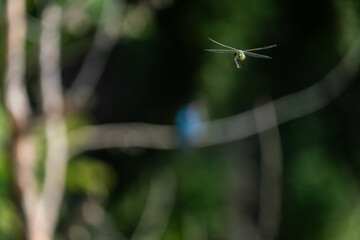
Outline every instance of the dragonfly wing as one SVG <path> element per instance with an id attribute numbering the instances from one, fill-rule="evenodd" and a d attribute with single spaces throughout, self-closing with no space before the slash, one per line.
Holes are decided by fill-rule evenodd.
<path id="1" fill-rule="evenodd" d="M 271 45 L 263 47 L 251 49 L 247 49 L 243 51 L 254 51 L 268 49 L 278 46 L 275 44 L 273 45 Z"/>
<path id="2" fill-rule="evenodd" d="M 235 53 L 235 51 L 233 50 L 229 50 L 215 49 L 203 49 L 206 51 L 218 53 Z"/>
<path id="3" fill-rule="evenodd" d="M 259 58 L 272 59 L 272 57 L 264 55 L 258 54 L 257 54 L 250 52 L 244 51 L 244 53 L 245 55 L 257 58 Z"/>
<path id="4" fill-rule="evenodd" d="M 218 42 L 214 40 L 209 37 L 208 38 L 208 39 L 217 44 L 226 48 L 232 49 L 236 51 L 237 49 L 234 48 L 223 44 Z"/>

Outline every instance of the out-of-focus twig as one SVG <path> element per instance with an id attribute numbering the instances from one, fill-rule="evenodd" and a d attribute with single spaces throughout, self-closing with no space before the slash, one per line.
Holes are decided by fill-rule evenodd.
<path id="1" fill-rule="evenodd" d="M 35 178 L 32 171 L 36 157 L 34 146 L 32 138 L 28 135 L 27 130 L 28 120 L 31 113 L 30 106 L 24 83 L 25 68 L 24 64 L 25 60 L 25 36 L 26 32 L 25 9 L 25 0 L 12 0 L 7 2 L 6 7 L 6 14 L 8 27 L 7 38 L 7 64 L 5 72 L 5 104 L 8 112 L 11 118 L 12 126 L 11 152 L 10 155 L 12 161 L 13 181 L 16 188 L 19 206 L 23 217 L 26 230 L 25 235 L 32 231 L 33 227 L 32 225 L 34 214 L 33 207 L 38 197 Z"/>
<path id="2" fill-rule="evenodd" d="M 144 123 L 128 123 L 126 124 L 107 124 L 95 126 L 86 126 L 70 132 L 69 138 L 77 142 L 73 144 L 76 147 L 72 149 L 71 156 L 73 156 L 87 150 L 94 150 L 106 148 L 114 148 L 121 147 L 119 148 L 136 147 L 147 147 L 157 149 L 172 149 L 176 148 L 176 142 L 175 140 L 176 134 L 172 125 L 160 125 Z"/>
<path id="3" fill-rule="evenodd" d="M 16 128 L 24 129 L 27 123 L 30 112 L 29 102 L 24 84 L 25 60 L 25 36 L 26 32 L 25 9 L 25 4 L 23 0 L 16 0 L 7 2 L 7 20 L 8 24 L 7 47 L 7 66 L 5 76 L 5 100 L 7 108 L 12 118 L 14 124 Z"/>
<path id="4" fill-rule="evenodd" d="M 131 236 L 131 240 L 152 239 L 162 239 L 162 236 L 168 224 L 175 200 L 176 190 L 176 180 L 173 172 L 169 170 L 160 174 L 156 177 L 152 181 L 150 185 L 150 189 L 144 209 L 143 213 L 132 237 Z"/>
<path id="5" fill-rule="evenodd" d="M 44 116 L 45 120 L 45 130 L 47 146 L 46 150 L 45 167 L 45 175 L 44 184 L 36 210 L 36 226 L 38 231 L 34 232 L 33 239 L 51 239 L 56 225 L 64 189 L 64 181 L 66 166 L 68 155 L 68 147 L 67 142 L 66 127 L 63 115 L 64 100 L 63 100 L 59 65 L 60 57 L 60 39 L 61 9 L 59 6 L 50 6 L 44 10 L 42 17 L 42 28 L 40 44 L 40 66 L 41 72 L 40 77 Z"/>
<path id="6" fill-rule="evenodd" d="M 191 240 L 207 240 L 209 239 L 209 235 L 208 230 L 206 218 L 205 216 L 194 216 L 190 214 L 182 214 L 181 221 L 180 226 L 181 224 L 181 233 L 182 239 Z M 216 239 L 218 238 L 213 238 Z"/>
<path id="7" fill-rule="evenodd" d="M 268 108 L 260 112 L 256 107 L 254 112 L 256 123 L 256 127 L 260 133 L 259 138 L 261 152 L 260 171 L 259 215 L 258 239 L 267 240 L 273 240 L 277 239 L 281 212 L 281 198 L 282 176 L 282 156 L 280 134 L 277 127 L 264 131 L 268 125 L 272 125 L 277 126 L 277 116 L 272 102 L 268 102 Z"/>
<path id="8" fill-rule="evenodd" d="M 85 106 L 89 99 L 91 97 L 104 69 L 108 56 L 115 45 L 119 36 L 119 30 L 115 21 L 118 20 L 111 13 L 115 12 L 114 9 L 119 9 L 118 5 L 123 3 L 117 3 L 113 0 L 108 0 L 103 2 L 103 5 L 94 40 L 79 72 L 72 85 L 66 93 L 66 98 L 71 101 L 75 108 L 79 109 Z M 113 19 L 109 19 L 111 16 Z"/>
<path id="9" fill-rule="evenodd" d="M 295 119 L 315 112 L 324 107 L 341 94 L 358 72 L 360 64 L 360 35 L 358 35 L 354 43 L 344 57 L 322 80 L 308 88 L 300 91 L 280 98 L 250 110 L 225 118 L 204 122 L 199 124 L 199 128 L 203 129 L 207 129 L 206 138 L 201 138 L 193 144 L 193 147 L 206 147 L 238 140 L 254 135 Z M 178 147 L 176 144 L 176 128 L 170 125 L 156 125 L 143 123 L 127 124 L 116 124 L 84 127 L 72 132 L 72 138 L 79 139 L 83 136 L 93 136 L 82 144 L 77 145 L 77 149 L 72 150 L 77 153 L 87 149 L 95 149 L 113 147 L 138 147 L 162 149 L 173 149 Z M 272 104 L 275 109 L 277 118 L 277 122 L 268 122 L 263 125 L 261 129 L 256 126 L 255 122 L 254 111 L 263 116 Z M 125 138 L 123 137 L 124 129 L 128 132 L 136 133 L 137 137 Z M 102 137 L 107 137 L 104 142 Z"/>

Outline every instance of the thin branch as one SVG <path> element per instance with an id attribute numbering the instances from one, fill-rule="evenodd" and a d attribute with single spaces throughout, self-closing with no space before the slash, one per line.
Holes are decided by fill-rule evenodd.
<path id="1" fill-rule="evenodd" d="M 201 123 L 198 128 L 207 129 L 206 137 L 200 139 L 192 145 L 195 147 L 206 147 L 238 140 L 254 135 L 295 119 L 311 114 L 323 108 L 342 93 L 349 85 L 358 72 L 360 64 L 360 35 L 358 35 L 354 43 L 344 57 L 322 80 L 308 88 L 300 91 L 280 98 L 271 102 L 233 116 Z M 142 123 L 128 123 L 124 124 L 116 124 L 84 127 L 77 130 L 72 131 L 71 136 L 75 139 L 80 139 L 84 136 L 92 136 L 93 138 L 78 145 L 73 151 L 75 153 L 89 149 L 96 149 L 114 147 L 139 147 L 161 149 L 172 149 L 177 148 L 176 141 L 176 128 L 170 125 L 158 125 Z M 258 129 L 255 123 L 254 111 L 263 115 L 271 105 L 274 105 L 277 117 L 277 122 L 270 122 L 264 123 L 261 129 Z M 137 137 L 123 138 L 124 131 L 135 133 Z M 101 137 L 106 137 L 106 141 Z"/>
<path id="2" fill-rule="evenodd" d="M 147 147 L 157 149 L 163 149 L 163 150 L 176 148 L 176 142 L 175 140 L 176 134 L 172 125 L 159 125 L 143 123 L 129 123 L 127 124 L 108 124 L 82 127 L 76 130 L 70 132 L 69 139 L 77 142 L 70 145 L 75 147 L 70 155 L 73 156 L 87 150 L 94 150 L 106 148 L 113 148 L 120 147 L 124 148 L 131 147 Z"/>
<path id="3" fill-rule="evenodd" d="M 7 37 L 7 63 L 5 73 L 5 104 L 12 121 L 12 134 L 11 151 L 13 178 L 17 193 L 18 201 L 23 218 L 26 230 L 25 235 L 27 235 L 33 230 L 32 222 L 34 216 L 33 205 L 37 201 L 38 195 L 35 177 L 32 172 L 36 157 L 35 149 L 32 138 L 27 133 L 28 119 L 31 113 L 30 106 L 24 83 L 25 67 L 25 37 L 26 32 L 25 9 L 25 0 L 12 0 L 7 2 L 6 7 L 6 12 L 8 28 Z"/>
<path id="4" fill-rule="evenodd" d="M 206 216 L 200 215 L 202 216 L 191 215 L 193 214 L 184 213 L 181 217 L 180 223 L 181 229 L 180 235 L 182 236 L 182 239 L 191 240 L 208 240 L 209 236 Z M 214 238 L 212 239 L 216 239 L 218 238 Z"/>
<path id="5" fill-rule="evenodd" d="M 22 133 L 13 139 L 12 154 L 11 153 L 13 168 L 13 179 L 19 199 L 20 206 L 20 210 L 22 215 L 25 227 L 25 234 L 28 238 L 33 231 L 34 232 L 35 227 L 34 222 L 35 215 L 34 206 L 38 201 L 39 195 L 37 187 L 37 183 L 34 175 L 33 170 L 35 164 L 36 156 L 34 141 L 30 136 Z"/>
<path id="6" fill-rule="evenodd" d="M 111 51 L 115 45 L 119 36 L 119 31 L 113 27 L 115 19 L 109 20 L 110 14 L 114 8 L 119 8 L 113 0 L 107 0 L 109 1 L 104 1 L 94 40 L 79 72 L 72 85 L 67 92 L 66 96 L 77 109 L 84 107 L 92 95 L 104 69 L 108 58 Z"/>
<path id="7" fill-rule="evenodd" d="M 162 236 L 169 222 L 171 214 L 175 200 L 176 190 L 176 180 L 173 172 L 168 170 L 168 171 L 162 173 L 151 181 L 150 188 L 145 207 L 142 215 L 140 219 L 139 223 L 134 232 L 130 240 L 151 239 L 162 239 Z"/>
<path id="8" fill-rule="evenodd" d="M 281 209 L 281 199 L 282 177 L 282 154 L 279 128 L 277 127 L 264 131 L 262 130 L 266 128 L 270 121 L 272 126 L 273 125 L 277 126 L 277 118 L 274 106 L 269 102 L 267 109 L 261 112 L 257 111 L 254 112 L 257 128 L 260 133 L 259 138 L 261 152 L 260 175 L 259 224 L 258 239 L 269 240 L 273 240 L 277 239 L 280 221 Z"/>
<path id="9" fill-rule="evenodd" d="M 25 9 L 25 4 L 24 0 L 14 0 L 12 1 L 8 1 L 6 10 L 8 26 L 7 43 L 7 66 L 5 76 L 5 100 L 6 106 L 12 118 L 15 128 L 20 129 L 25 129 L 30 113 L 30 106 L 24 83 L 25 63 L 25 37 L 26 32 Z"/>
<path id="10" fill-rule="evenodd" d="M 64 102 L 62 94 L 60 71 L 60 32 L 61 16 L 62 12 L 60 6 L 49 6 L 44 11 L 42 17 L 42 28 L 40 44 L 40 64 L 41 72 L 40 76 L 42 100 L 43 100 L 43 109 L 45 117 L 45 128 L 47 148 L 45 163 L 45 176 L 43 189 L 37 206 L 36 219 L 40 231 L 34 234 L 34 239 L 41 239 L 40 237 L 44 237 L 43 239 L 51 239 L 56 225 L 64 189 L 64 183 L 66 164 L 68 157 L 68 147 L 65 122 L 63 116 L 63 112 Z M 42 234 L 41 230 L 45 231 Z"/>

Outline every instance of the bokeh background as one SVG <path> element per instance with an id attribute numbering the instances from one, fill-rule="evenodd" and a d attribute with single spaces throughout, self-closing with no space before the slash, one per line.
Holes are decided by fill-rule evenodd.
<path id="1" fill-rule="evenodd" d="M 360 240 L 360 136 L 359 54 L 360 0 L 285 1 L 281 0 L 127 0 L 26 0 L 25 5 L 25 20 L 26 24 L 24 84 L 32 111 L 25 134 L 32 137 L 36 161 L 29 169 L 40 193 L 47 174 L 55 174 L 58 169 L 46 169 L 46 154 L 49 144 L 46 136 L 39 79 L 43 62 L 39 62 L 43 24 L 45 11 L 54 6 L 61 12 L 58 29 L 61 79 L 64 107 L 61 113 L 66 125 L 69 152 L 66 164 L 65 188 L 61 195 L 62 200 L 52 235 L 54 239 L 84 240 L 97 239 L 165 240 L 273 240 L 278 239 L 307 240 Z M 21 205 L 23 195 L 17 192 L 13 146 L 15 130 L 5 100 L 0 109 L 0 240 L 30 239 L 31 220 Z M 246 58 L 240 70 L 235 67 L 232 55 L 204 52 L 205 48 L 220 48 L 206 38 L 209 37 L 236 48 L 245 49 L 274 44 L 279 46 L 260 53 L 272 56 L 273 60 Z M 6 67 L 10 64 L 6 52 L 12 47 L 7 40 L 9 26 L 6 11 L 9 1 L 0 1 L 0 73 L 2 81 L 2 99 L 6 94 Z"/>

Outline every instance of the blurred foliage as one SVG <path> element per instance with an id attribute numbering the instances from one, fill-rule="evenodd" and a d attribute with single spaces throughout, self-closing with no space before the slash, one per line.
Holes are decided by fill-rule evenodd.
<path id="1" fill-rule="evenodd" d="M 0 237 L 3 239 L 8 239 L 10 240 L 19 238 L 18 233 L 21 232 L 22 225 L 18 215 L 17 214 L 16 208 L 8 199 L 4 201 L 1 197 L 0 200 L 0 209 L 1 213 L 0 224 Z"/>
<path id="2" fill-rule="evenodd" d="M 161 124 L 173 124 L 177 112 L 182 106 L 200 98 L 205 104 L 211 120 L 228 116 L 253 108 L 261 99 L 275 99 L 308 87 L 322 79 L 341 59 L 354 41 L 360 27 L 360 1 L 354 0 L 309 1 L 237 0 L 210 1 L 206 0 L 115 0 L 102 19 L 104 6 L 111 0 L 27 0 L 27 67 L 26 78 L 35 114 L 41 114 L 38 84 L 38 55 L 41 11 L 50 3 L 60 4 L 63 8 L 62 49 L 62 74 L 65 91 L 71 86 L 93 42 L 99 27 L 117 41 L 106 60 L 106 66 L 88 107 L 83 111 L 66 113 L 69 131 L 83 125 L 126 122 L 147 122 Z M 130 238 L 137 227 L 145 208 L 152 180 L 158 176 L 164 167 L 173 169 L 176 176 L 175 202 L 162 236 L 165 240 L 196 239 L 232 239 L 247 226 L 246 221 L 258 223 L 259 203 L 260 159 L 262 154 L 258 145 L 258 137 L 254 136 L 240 141 L 204 149 L 180 149 L 176 151 L 136 150 L 115 149 L 86 152 L 70 160 L 67 168 L 66 191 L 57 234 L 60 239 L 119 239 L 123 236 Z M 350 88 L 321 111 L 280 126 L 284 174 L 280 232 L 277 239 L 342 240 L 360 239 L 360 198 L 359 187 L 360 175 L 359 126 L 360 118 L 359 73 Z M 10 160 L 7 151 L 11 136 L 8 116 L 1 105 L 0 112 L 0 141 L 3 146 L 0 151 L 0 239 L 9 240 L 20 239 L 19 233 L 23 227 L 13 197 Z M 203 48 L 217 48 L 207 37 L 237 48 L 246 49 L 277 43 L 278 47 L 267 52 L 274 60 L 247 58 L 240 70 L 236 69 L 232 55 L 204 52 Z M 41 184 L 43 176 L 43 158 L 46 148 L 42 126 L 35 125 L 32 133 L 36 140 L 39 156 L 36 172 Z M 4 77 L 6 40 L 5 2 L 0 0 L 1 17 L 0 22 L 0 73 Z M 86 216 L 84 206 L 90 201 L 93 205 L 89 209 L 102 220 L 97 222 Z M 72 146 L 83 139 L 69 139 Z"/>
<path id="3" fill-rule="evenodd" d="M 106 196 L 113 187 L 116 180 L 116 176 L 112 169 L 104 163 L 91 159 L 75 159 L 68 164 L 67 180 L 67 187 L 70 192 L 79 192 L 85 194 Z"/>

